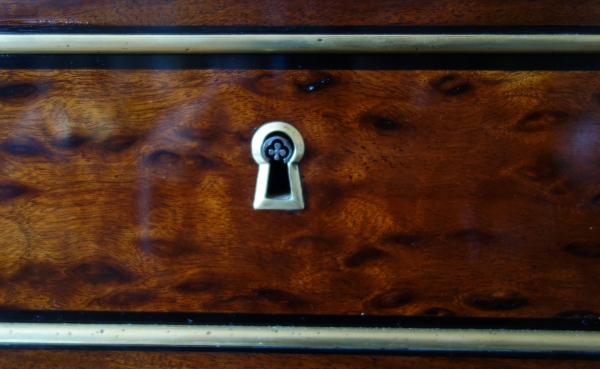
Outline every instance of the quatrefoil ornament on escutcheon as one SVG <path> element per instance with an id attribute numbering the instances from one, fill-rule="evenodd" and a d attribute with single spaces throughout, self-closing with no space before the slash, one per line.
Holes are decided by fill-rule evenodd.
<path id="1" fill-rule="evenodd" d="M 262 154 L 264 158 L 267 162 L 283 160 L 283 163 L 287 163 L 292 155 L 293 149 L 291 145 L 288 140 L 281 136 L 274 136 L 267 139 L 264 143 L 262 147 Z"/>

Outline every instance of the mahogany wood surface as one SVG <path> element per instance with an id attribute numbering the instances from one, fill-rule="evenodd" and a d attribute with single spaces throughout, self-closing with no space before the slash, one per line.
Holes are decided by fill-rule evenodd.
<path id="1" fill-rule="evenodd" d="M 600 72 L 390 71 L 234 71 L 0 70 L 0 309 L 256 313 L 418 315 L 531 318 L 598 316 L 600 307 Z M 288 122 L 300 129 L 307 147 L 300 166 L 307 209 L 295 212 L 252 210 L 257 167 L 250 153 L 250 140 L 257 126 L 276 119 Z"/>
<path id="2" fill-rule="evenodd" d="M 281 354 L 235 353 L 172 352 L 98 351 L 76 350 L 45 350 L 1 349 L 0 354 L 0 364 L 4 369 L 53 368 L 69 369 L 118 368 L 144 369 L 149 368 L 178 369 L 195 368 L 220 368 L 231 369 L 254 368 L 300 368 L 304 369 L 325 368 L 351 368 L 355 369 L 390 368 L 424 369 L 428 368 L 451 369 L 535 369 L 539 368 L 576 369 L 598 368 L 599 360 L 541 360 L 502 358 L 465 358 L 389 356 L 313 354 Z"/>
<path id="3" fill-rule="evenodd" d="M 266 0 L 262 1 L 244 0 L 218 0 L 214 1 L 192 0 L 76 0 L 66 1 L 38 0 L 0 0 L 0 25 L 53 25 L 116 26 L 392 26 L 486 26 L 490 25 L 509 26 L 600 25 L 600 9 L 595 1 L 587 0 L 562 1 L 558 0 L 476 0 L 472 1 L 450 0 L 404 0 L 357 1 L 335 0 L 326 1 L 316 0 Z"/>

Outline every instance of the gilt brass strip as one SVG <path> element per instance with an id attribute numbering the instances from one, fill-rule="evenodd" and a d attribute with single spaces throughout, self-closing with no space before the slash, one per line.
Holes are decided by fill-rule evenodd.
<path id="1" fill-rule="evenodd" d="M 600 52 L 600 35 L 563 35 L 535 34 L 528 35 L 476 34 L 453 35 L 433 34 L 371 35 L 367 34 L 357 35 L 308 34 L 283 35 L 279 34 L 211 35 L 167 35 L 89 34 L 1 34 L 0 39 L 0 54 L 55 54 L 96 53 L 119 54 L 154 53 L 198 54 L 207 53 L 414 53 L 448 53 L 463 52 L 486 53 L 541 53 L 560 52 L 581 53 Z"/>
<path id="2" fill-rule="evenodd" d="M 230 347 L 324 349 L 414 350 L 453 351 L 490 351 L 535 352 L 555 351 L 570 352 L 600 352 L 600 332 L 564 331 L 546 331 L 443 329 L 372 328 L 314 327 L 213 326 L 173 325 L 75 324 L 40 323 L 1 323 L 0 328 L 0 345 L 114 346 L 195 347 Z"/>

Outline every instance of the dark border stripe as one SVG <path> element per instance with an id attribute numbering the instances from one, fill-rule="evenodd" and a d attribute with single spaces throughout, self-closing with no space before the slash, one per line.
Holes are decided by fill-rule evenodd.
<path id="1" fill-rule="evenodd" d="M 259 69 L 282 70 L 499 70 L 512 71 L 555 70 L 560 71 L 583 70 L 600 70 L 600 54 L 290 54 L 286 55 L 276 54 L 204 54 L 134 55 L 55 54 L 51 55 L 4 54 L 0 56 L 0 69 L 94 69 L 117 70 L 188 70 L 192 69 L 215 70 L 254 70 Z"/>
<path id="2" fill-rule="evenodd" d="M 420 350 L 378 350 L 366 349 L 362 350 L 350 349 L 316 349 L 264 348 L 244 347 L 228 348 L 174 346 L 170 347 L 158 346 L 130 346 L 122 345 L 118 346 L 52 345 L 6 345 L 0 344 L 0 356 L 6 349 L 33 350 L 87 351 L 150 352 L 173 353 L 182 352 L 215 353 L 274 354 L 301 355 L 333 355 L 390 356 L 413 356 L 435 358 L 474 358 L 489 359 L 493 358 L 502 359 L 521 359 L 542 360 L 551 366 L 552 360 L 584 360 L 599 361 L 600 366 L 600 353 L 578 352 L 555 352 L 551 351 L 541 352 L 518 352 L 496 351 L 442 351 Z"/>
<path id="3" fill-rule="evenodd" d="M 600 319 L 589 317 L 535 319 L 500 318 L 444 317 L 421 317 L 384 316 L 316 315 L 267 314 L 230 314 L 208 313 L 176 313 L 130 312 L 65 311 L 0 310 L 0 322 L 21 323 L 77 323 L 100 324 L 166 324 L 189 325 L 290 326 L 327 327 L 365 327 L 436 328 L 511 329 L 600 331 Z"/>
<path id="4" fill-rule="evenodd" d="M 600 34 L 600 26 L 292 26 L 270 27 L 229 26 L 195 26 L 171 27 L 149 26 L 121 26 L 117 27 L 99 26 L 0 26 L 0 33 L 49 33 L 72 34 Z"/>

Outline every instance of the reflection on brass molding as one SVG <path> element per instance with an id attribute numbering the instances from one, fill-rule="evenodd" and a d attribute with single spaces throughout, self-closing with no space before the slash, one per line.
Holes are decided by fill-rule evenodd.
<path id="1" fill-rule="evenodd" d="M 0 345 L 116 346 L 146 346 L 171 347 L 175 346 L 198 347 L 231 347 L 322 349 L 417 350 L 449 351 L 499 351 L 522 352 L 559 351 L 566 352 L 600 352 L 600 332 L 566 331 L 498 330 L 466 329 L 435 329 L 320 327 L 294 327 L 178 325 L 93 324 L 23 323 L 0 323 Z"/>
<path id="2" fill-rule="evenodd" d="M 402 53 L 444 53 L 463 52 L 486 53 L 534 53 L 567 52 L 579 53 L 600 52 L 600 35 L 552 35 L 544 34 L 518 35 L 484 34 L 447 35 L 437 34 L 425 35 L 413 34 L 391 35 L 328 35 L 308 34 L 294 35 L 269 34 L 251 35 L 166 35 L 90 34 L 0 34 L 0 54 L 40 54 L 107 53 L 111 54 L 164 53 L 188 54 L 201 53 Z"/>

